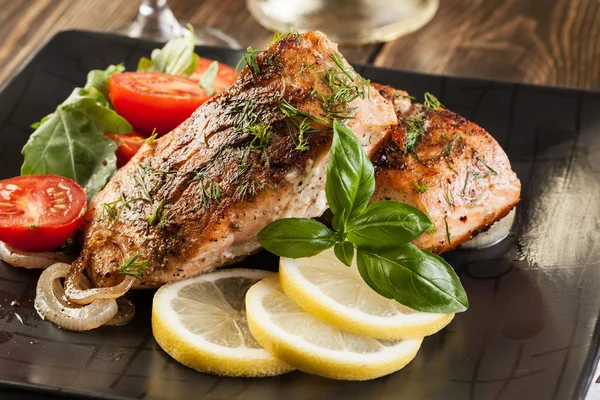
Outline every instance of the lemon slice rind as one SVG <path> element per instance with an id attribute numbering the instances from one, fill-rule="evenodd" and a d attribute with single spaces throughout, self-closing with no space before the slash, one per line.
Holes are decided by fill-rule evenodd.
<path id="1" fill-rule="evenodd" d="M 263 299 L 278 291 L 284 296 L 277 276 L 270 276 L 251 287 L 246 296 L 246 304 L 248 323 L 251 332 L 258 343 L 278 358 L 302 371 L 315 374 L 334 379 L 347 380 L 365 380 L 374 379 L 394 372 L 406 366 L 416 355 L 422 342 L 422 338 L 405 340 L 394 342 L 379 341 L 382 350 L 367 353 L 333 350 L 308 342 L 300 337 L 287 331 L 273 321 L 270 314 L 263 305 Z M 331 328 L 333 333 L 348 338 L 373 342 L 377 339 L 363 338 L 351 333 L 344 332 L 327 324 L 304 312 L 299 308 L 292 314 L 298 318 L 298 327 L 308 322 L 314 324 L 322 324 L 324 332 Z"/>
<path id="2" fill-rule="evenodd" d="M 209 282 L 224 278 L 240 276 L 257 281 L 273 273 L 261 270 L 229 269 L 202 275 L 194 278 L 173 283 L 161 287 L 154 296 L 152 312 L 152 328 L 155 339 L 164 350 L 177 361 L 197 371 L 225 376 L 244 377 L 255 377 L 274 376 L 292 371 L 294 368 L 272 356 L 269 352 L 261 348 L 251 348 L 243 346 L 235 347 L 228 347 L 213 343 L 190 331 L 184 325 L 177 314 L 173 309 L 171 303 L 178 295 L 179 291 L 186 286 L 199 282 Z"/>
<path id="3" fill-rule="evenodd" d="M 450 323 L 455 314 L 445 314 L 418 312 L 398 304 L 393 300 L 385 299 L 376 293 L 362 281 L 355 267 L 347 267 L 337 260 L 329 250 L 313 257 L 302 259 L 294 259 L 280 258 L 280 281 L 284 292 L 296 303 L 308 313 L 336 327 L 357 334 L 388 340 L 418 338 L 434 334 Z M 335 274 L 345 274 L 356 281 L 356 290 L 362 290 L 373 298 L 381 297 L 381 302 L 388 302 L 395 315 L 381 316 L 368 313 L 341 303 L 333 299 L 321 290 L 303 274 L 303 268 L 310 264 L 323 270 L 323 273 L 332 273 L 332 281 Z M 336 265 L 322 265 L 334 261 Z"/>

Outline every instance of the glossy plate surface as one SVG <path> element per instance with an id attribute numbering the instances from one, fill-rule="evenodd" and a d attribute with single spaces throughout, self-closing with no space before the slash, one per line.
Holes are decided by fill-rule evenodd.
<path id="1" fill-rule="evenodd" d="M 131 294 L 139 312 L 132 323 L 123 327 L 104 328 L 86 333 L 67 332 L 39 319 L 32 306 L 38 272 L 16 269 L 0 262 L 0 385 L 6 390 L 28 389 L 45 392 L 38 398 L 67 393 L 106 398 L 163 398 L 292 400 L 319 399 L 557 399 L 582 398 L 592 381 L 600 342 L 598 323 L 600 304 L 600 107 L 600 93 L 426 75 L 367 67 L 358 70 L 369 79 L 403 89 L 420 99 L 426 90 L 436 95 L 448 108 L 483 126 L 501 143 L 523 185 L 522 200 L 518 207 L 514 234 L 499 244 L 484 250 L 459 250 L 446 257 L 458 271 L 469 296 L 471 307 L 441 332 L 426 339 L 416 359 L 402 371 L 374 381 L 358 383 L 334 381 L 298 372 L 269 379 L 230 379 L 201 374 L 178 364 L 162 351 L 153 340 L 150 325 L 151 291 Z M 22 160 L 21 149 L 32 130 L 28 126 L 50 112 L 77 86 L 83 86 L 87 71 L 124 61 L 128 70 L 134 70 L 138 59 L 156 47 L 154 43 L 96 33 L 68 31 L 56 35 L 0 93 L 0 179 L 18 175 Z M 240 57 L 236 51 L 200 48 L 198 54 L 234 65 Z M 275 268 L 276 259 L 263 253 L 238 266 L 244 267 Z"/>

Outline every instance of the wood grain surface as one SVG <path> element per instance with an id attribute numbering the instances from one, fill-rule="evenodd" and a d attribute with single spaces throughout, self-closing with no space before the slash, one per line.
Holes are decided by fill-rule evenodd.
<path id="1" fill-rule="evenodd" d="M 385 44 L 341 48 L 343 54 L 352 61 L 430 73 L 480 77 L 551 85 L 593 89 L 600 89 L 600 2 L 596 0 L 441 0 L 440 9 L 430 24 L 414 33 Z M 133 19 L 137 12 L 139 1 L 133 0 L 0 0 L 0 84 L 4 83 L 41 46 L 57 31 L 70 28 L 103 31 L 123 24 Z M 244 46 L 262 47 L 273 35 L 257 23 L 248 12 L 244 0 L 168 0 L 173 12 L 182 20 L 218 28 L 235 37 Z"/>

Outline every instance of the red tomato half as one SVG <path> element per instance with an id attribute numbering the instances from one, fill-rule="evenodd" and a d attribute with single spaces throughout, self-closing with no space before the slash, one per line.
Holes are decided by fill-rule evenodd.
<path id="1" fill-rule="evenodd" d="M 147 136 L 134 132 L 128 134 L 115 134 L 105 133 L 105 135 L 114 141 L 118 147 L 116 152 L 117 162 L 117 167 L 120 168 L 126 164 L 137 152 L 142 146 L 146 140 Z"/>
<path id="2" fill-rule="evenodd" d="M 149 134 L 155 129 L 158 134 L 168 133 L 179 125 L 186 119 L 202 104 L 208 99 L 207 94 L 193 80 L 180 76 L 161 73 L 131 72 L 113 74 L 110 80 L 110 91 L 109 96 L 117 113 L 127 120 L 137 131 Z"/>
<path id="3" fill-rule="evenodd" d="M 237 79 L 238 75 L 235 70 L 235 69 L 226 64 L 219 63 L 218 71 L 216 76 L 213 82 L 213 87 L 216 93 L 220 93 Z M 206 58 L 200 57 L 198 65 L 196 71 L 192 74 L 190 78 L 196 82 L 198 82 L 213 61 Z"/>
<path id="4" fill-rule="evenodd" d="M 21 176 L 0 181 L 0 240 L 12 247 L 19 250 L 30 251 L 49 251 L 58 247 L 74 234 L 86 210 L 87 201 L 85 192 L 77 183 L 70 179 L 56 175 L 32 175 Z"/>

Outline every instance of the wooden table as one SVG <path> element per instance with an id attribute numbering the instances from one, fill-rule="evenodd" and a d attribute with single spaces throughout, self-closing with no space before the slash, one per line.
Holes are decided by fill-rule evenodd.
<path id="1" fill-rule="evenodd" d="M 479 77 L 581 88 L 600 89 L 600 2 L 596 0 L 441 0 L 441 7 L 431 23 L 417 32 L 385 44 L 356 47 L 342 47 L 342 53 L 352 61 L 431 73 Z M 72 28 L 102 31 L 128 22 L 136 15 L 139 1 L 129 0 L 0 0 L 0 85 L 4 82 L 45 42 L 58 30 Z M 238 39 L 241 44 L 261 48 L 273 35 L 257 23 L 248 12 L 244 0 L 169 0 L 172 10 L 181 20 L 204 24 L 222 30 Z"/>

